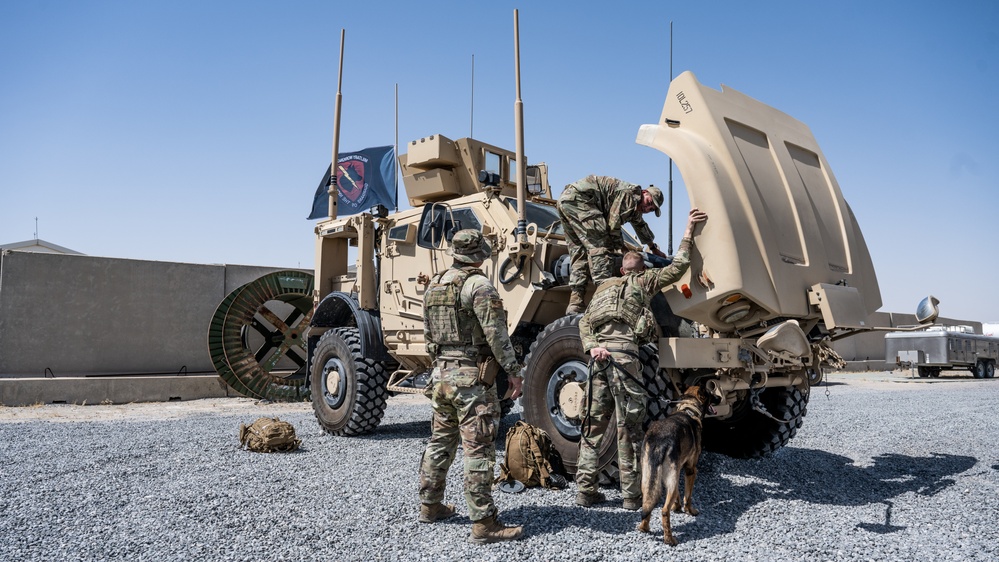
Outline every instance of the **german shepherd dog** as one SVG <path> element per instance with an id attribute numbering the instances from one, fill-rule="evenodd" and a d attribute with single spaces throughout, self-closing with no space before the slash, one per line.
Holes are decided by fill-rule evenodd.
<path id="1" fill-rule="evenodd" d="M 650 516 L 654 507 L 659 503 L 665 487 L 666 497 L 661 513 L 664 542 L 672 546 L 678 545 L 670 525 L 670 510 L 681 512 L 679 485 L 680 469 L 684 470 L 685 490 L 682 509 L 694 517 L 699 513 L 692 503 L 692 491 L 696 478 L 698 460 L 702 451 L 702 421 L 705 413 L 714 413 L 714 406 L 719 400 L 701 385 L 695 385 L 686 389 L 680 399 L 675 412 L 664 419 L 657 420 L 651 423 L 646 433 L 642 451 L 642 489 L 643 495 L 642 518 L 637 531 L 648 533 Z"/>

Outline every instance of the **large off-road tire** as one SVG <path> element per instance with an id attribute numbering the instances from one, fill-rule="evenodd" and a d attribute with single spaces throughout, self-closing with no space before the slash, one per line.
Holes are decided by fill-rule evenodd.
<path id="1" fill-rule="evenodd" d="M 807 410 L 808 393 L 794 387 L 766 388 L 759 397 L 765 408 L 772 415 L 789 423 L 779 423 L 751 409 L 748 398 L 736 404 L 733 416 L 724 420 L 706 419 L 704 423 L 704 447 L 708 450 L 736 458 L 757 458 L 768 456 L 788 443 L 796 434 L 801 425 Z"/>
<path id="2" fill-rule="evenodd" d="M 316 418 L 325 432 L 335 435 L 354 436 L 372 432 L 380 423 L 386 407 L 388 370 L 382 363 L 362 356 L 359 333 L 356 328 L 341 327 L 332 329 L 323 335 L 316 346 L 311 367 L 312 402 Z"/>
<path id="3" fill-rule="evenodd" d="M 652 344 L 647 344 L 640 349 L 640 360 L 643 366 L 642 375 L 642 380 L 647 396 L 647 415 L 644 430 L 654 420 L 665 418 L 669 413 L 670 404 L 675 398 L 673 388 L 666 372 L 659 370 L 658 349 Z"/>
<path id="4" fill-rule="evenodd" d="M 545 327 L 532 344 L 525 359 L 525 374 L 524 389 L 521 403 L 523 408 L 522 417 L 525 421 L 543 430 L 548 434 L 559 453 L 568 472 L 575 474 L 580 436 L 580 420 L 568 418 L 560 406 L 560 396 L 565 386 L 577 382 L 584 386 L 589 374 L 588 357 L 583 351 L 578 328 L 579 314 L 560 318 Z M 613 464 L 616 459 L 616 421 L 612 418 L 599 454 L 599 463 L 602 470 L 614 472 Z"/>

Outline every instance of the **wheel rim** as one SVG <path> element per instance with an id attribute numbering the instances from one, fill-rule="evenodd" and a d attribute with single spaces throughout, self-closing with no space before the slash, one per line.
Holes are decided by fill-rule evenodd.
<path id="1" fill-rule="evenodd" d="M 580 421 L 567 416 L 562 408 L 560 399 L 562 390 L 569 384 L 575 383 L 584 384 L 588 377 L 588 366 L 580 360 L 569 360 L 559 365 L 550 376 L 546 392 L 546 405 L 553 424 L 563 437 L 573 440 L 578 440 L 580 436 Z"/>
<path id="2" fill-rule="evenodd" d="M 338 357 L 332 357 L 326 361 L 324 365 L 321 379 L 322 383 L 322 391 L 325 402 L 330 407 L 335 409 L 340 407 L 344 402 L 346 395 L 344 379 L 345 366 Z"/>

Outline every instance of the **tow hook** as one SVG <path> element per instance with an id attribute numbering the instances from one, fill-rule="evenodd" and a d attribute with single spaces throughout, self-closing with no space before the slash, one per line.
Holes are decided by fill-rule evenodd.
<path id="1" fill-rule="evenodd" d="M 762 392 L 762 388 L 758 389 L 750 389 L 750 405 L 753 410 L 781 424 L 787 424 L 791 422 L 791 420 L 781 420 L 772 415 L 765 407 L 759 397 L 760 393 Z"/>

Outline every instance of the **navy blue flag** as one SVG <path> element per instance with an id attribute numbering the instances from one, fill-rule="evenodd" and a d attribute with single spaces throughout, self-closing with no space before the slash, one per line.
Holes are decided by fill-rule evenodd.
<path id="1" fill-rule="evenodd" d="M 337 216 L 345 216 L 367 210 L 379 203 L 390 209 L 396 208 L 395 189 L 396 168 L 394 150 L 392 146 L 368 148 L 354 153 L 343 153 L 339 155 L 336 176 L 338 199 Z M 312 209 L 309 220 L 328 217 L 328 188 L 332 171 L 328 168 L 315 193 Z"/>

